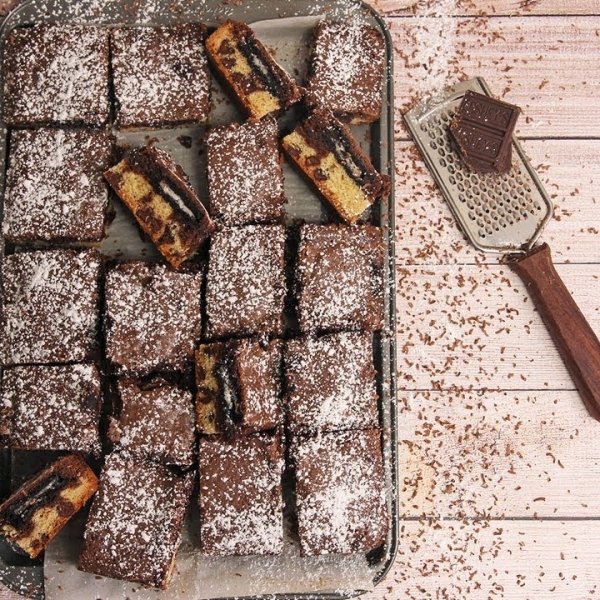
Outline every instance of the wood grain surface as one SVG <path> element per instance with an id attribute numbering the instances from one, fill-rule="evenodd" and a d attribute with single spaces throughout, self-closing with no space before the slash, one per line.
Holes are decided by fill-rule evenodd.
<path id="1" fill-rule="evenodd" d="M 600 424 L 588 414 L 520 278 L 494 255 L 483 255 L 468 246 L 403 126 L 402 114 L 420 98 L 433 96 L 455 81 L 482 75 L 496 96 L 523 108 L 516 132 L 555 204 L 555 216 L 540 238 L 550 245 L 557 271 L 593 329 L 600 334 L 600 5 L 597 0 L 429 0 L 374 0 L 370 3 L 384 15 L 394 41 L 395 79 L 397 309 L 400 539 L 397 559 L 385 580 L 363 600 L 446 599 L 532 599 L 591 600 L 600 596 L 600 495 Z M 0 588 L 0 600 L 16 600 L 11 593 Z M 0 2 L 1 11 L 11 3 Z"/>

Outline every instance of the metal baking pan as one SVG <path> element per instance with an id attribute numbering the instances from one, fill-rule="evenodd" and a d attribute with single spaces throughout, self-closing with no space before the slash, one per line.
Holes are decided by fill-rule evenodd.
<path id="1" fill-rule="evenodd" d="M 398 543 L 395 365 L 394 192 L 394 170 L 392 41 L 384 22 L 374 10 L 359 0 L 185 0 L 84 0 L 74 3 L 64 0 L 26 0 L 7 16 L 0 29 L 0 62 L 6 37 L 13 27 L 42 22 L 78 23 L 106 26 L 133 25 L 160 25 L 181 22 L 202 22 L 210 28 L 229 18 L 250 22 L 260 39 L 275 50 L 277 61 L 301 82 L 305 70 L 311 30 L 321 17 L 356 19 L 374 26 L 382 32 L 386 42 L 387 70 L 382 91 L 383 109 L 380 121 L 371 125 L 352 128 L 355 136 L 371 157 L 376 168 L 392 179 L 392 191 L 387 201 L 376 204 L 368 216 L 369 220 L 382 228 L 387 249 L 384 275 L 385 327 L 375 338 L 375 357 L 378 376 L 386 484 L 390 516 L 387 538 L 382 548 L 363 560 L 368 563 L 368 583 L 358 586 L 350 579 L 343 581 L 343 570 L 335 558 L 323 560 L 318 566 L 319 574 L 311 588 L 296 586 L 293 577 L 295 556 L 283 558 L 290 564 L 280 564 L 282 582 L 261 588 L 252 579 L 252 564 L 243 564 L 250 585 L 225 593 L 209 595 L 214 598 L 221 596 L 285 598 L 301 600 L 312 598 L 333 599 L 357 596 L 378 584 L 393 565 Z M 141 144 L 151 138 L 160 147 L 170 152 L 186 171 L 201 197 L 205 197 L 203 170 L 199 156 L 203 128 L 180 129 L 140 132 L 118 137 L 124 144 Z M 21 595 L 37 599 L 54 596 L 79 599 L 90 595 L 81 588 L 69 593 L 68 585 L 61 594 L 44 587 L 44 563 L 17 556 L 0 541 L 0 581 Z M 155 256 L 155 250 L 142 240 L 130 216 L 116 205 L 116 216 L 100 249 L 107 256 L 126 258 Z M 284 170 L 288 221 L 324 222 L 329 218 L 322 204 L 293 170 L 285 163 Z M 39 453 L 0 451 L 0 498 L 4 497 L 44 459 Z M 210 125 L 239 121 L 241 117 L 217 83 L 213 81 L 213 107 L 210 118 Z M 7 128 L 0 122 L 0 186 L 3 192 L 7 155 Z M 126 594 L 132 598 L 179 597 L 176 591 L 156 592 L 142 589 L 137 596 L 128 583 Z M 66 528 L 81 536 L 81 518 Z M 231 563 L 232 577 L 240 579 L 242 567 Z M 189 597 L 207 597 L 203 591 L 188 591 Z M 103 596 L 105 600 L 122 596 L 108 591 Z M 52 543 L 46 554 L 46 576 L 48 567 Z M 182 144 L 182 135 L 193 144 Z M 176 583 L 176 575 L 169 589 Z"/>

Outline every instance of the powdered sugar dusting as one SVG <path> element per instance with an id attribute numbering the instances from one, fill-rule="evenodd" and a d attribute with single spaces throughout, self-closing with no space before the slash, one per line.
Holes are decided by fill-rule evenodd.
<path id="1" fill-rule="evenodd" d="M 272 340 L 267 346 L 254 339 L 242 339 L 236 343 L 234 352 L 235 358 L 235 376 L 239 398 L 238 402 L 241 413 L 242 427 L 248 431 L 257 431 L 271 429 L 283 425 L 283 409 L 281 399 L 281 366 L 282 344 L 281 340 Z"/>
<path id="2" fill-rule="evenodd" d="M 385 60 L 384 40 L 379 31 L 356 20 L 350 21 L 324 21 L 317 26 L 315 37 L 315 46 L 312 54 L 308 87 L 310 93 L 318 103 L 343 118 L 355 119 L 359 121 L 372 121 L 378 118 L 381 111 L 381 86 L 384 72 Z"/>
<path id="3" fill-rule="evenodd" d="M 379 435 L 377 430 L 328 433 L 309 438 L 296 438 L 293 445 L 294 460 L 296 468 L 298 516 L 301 548 L 305 555 L 315 555 L 333 553 L 350 553 L 371 550 L 382 543 L 387 529 L 387 513 L 383 481 L 383 474 Z"/>
<path id="4" fill-rule="evenodd" d="M 103 235 L 108 198 L 107 189 L 101 173 L 108 167 L 112 146 L 111 138 L 105 133 L 77 130 L 38 129 L 34 130 L 15 130 L 11 134 L 9 163 L 4 208 L 3 232 L 7 240 L 16 242 L 29 241 L 99 241 Z"/>
<path id="5" fill-rule="evenodd" d="M 203 42 L 205 35 L 205 27 L 194 23 L 168 27 L 117 28 L 111 33 L 113 74 L 115 95 L 118 106 L 117 123 L 122 127 L 158 126 L 166 124 L 200 123 L 206 121 L 210 107 L 210 78 Z"/>
<path id="6" fill-rule="evenodd" d="M 324 330 L 364 329 L 375 330 L 381 327 L 383 306 L 382 285 L 383 253 L 381 230 L 372 226 L 361 226 L 315 225 L 309 224 L 302 226 L 296 275 L 299 289 L 298 306 L 300 329 L 305 332 Z"/>
<path id="7" fill-rule="evenodd" d="M 378 409 L 372 353 L 372 334 L 347 332 L 314 338 L 290 340 L 286 343 L 285 370 L 287 392 L 286 401 L 290 430 L 296 433 L 301 432 L 330 431 L 374 427 L 378 427 Z"/>
<path id="8" fill-rule="evenodd" d="M 276 225 L 250 226 L 226 228 L 212 236 L 209 260 L 206 294 L 207 332 L 209 336 L 242 335 L 262 332 L 281 334 L 283 327 L 283 307 L 285 292 L 284 257 L 285 227 Z"/>
<path id="9" fill-rule="evenodd" d="M 457 0 L 436 0 L 436 2 L 419 1 L 415 7 L 415 15 L 411 29 L 411 33 L 415 37 L 416 47 L 414 55 L 410 57 L 411 67 L 414 63 L 415 68 L 409 68 L 407 72 L 414 72 L 413 82 L 417 96 L 421 98 L 434 98 L 443 93 L 449 81 L 453 80 L 453 67 L 452 62 L 454 55 L 456 35 L 456 19 L 452 17 L 456 12 Z"/>
<path id="10" fill-rule="evenodd" d="M 98 302 L 98 282 L 101 264 L 100 254 L 92 250 L 79 252 L 67 250 L 16 253 L 4 258 L 2 269 L 4 292 L 0 324 L 0 351 L 3 364 L 75 362 L 85 361 L 97 350 Z"/>
<path id="11" fill-rule="evenodd" d="M 164 467 L 150 462 L 137 461 L 125 452 L 108 456 L 100 480 L 100 487 L 91 509 L 84 536 L 84 547 L 80 560 L 80 567 L 89 572 L 132 581 L 140 581 L 158 587 L 164 586 L 168 582 L 170 566 L 180 543 L 184 513 L 191 490 L 191 477 L 178 477 Z"/>
<path id="12" fill-rule="evenodd" d="M 185 466 L 192 466 L 195 441 L 195 420 L 191 392 L 180 389 L 165 382 L 158 381 L 148 389 L 142 389 L 135 383 L 119 382 L 119 393 L 123 407 L 115 428 L 117 432 L 117 446 L 143 458 L 150 458 L 166 464 Z"/>
<path id="13" fill-rule="evenodd" d="M 109 113 L 108 82 L 108 29 L 90 26 L 66 26 L 51 24 L 42 24 L 31 27 L 14 28 L 8 38 L 3 66 L 5 79 L 4 86 L 4 120 L 10 124 L 27 124 L 51 122 L 64 124 L 81 123 L 92 125 L 102 125 L 107 121 Z"/>
<path id="14" fill-rule="evenodd" d="M 100 407 L 100 376 L 96 367 L 88 364 L 58 366 L 27 366 L 4 369 L 0 409 L 0 436 L 6 436 L 6 447 L 32 450 L 64 450 L 87 453 L 99 454 L 101 450 L 99 431 Z"/>
<path id="15" fill-rule="evenodd" d="M 120 372 L 143 374 L 158 369 L 181 369 L 192 359 L 195 345 L 199 338 L 201 325 L 200 298 L 202 273 L 177 273 L 164 265 L 132 261 L 118 265 L 107 273 L 106 283 L 107 331 L 107 355 Z"/>
<path id="16" fill-rule="evenodd" d="M 219 127 L 210 130 L 206 136 L 207 156 L 207 170 L 209 187 L 211 215 L 227 225 L 240 225 L 246 223 L 272 222 L 282 218 L 284 198 L 282 167 L 280 163 L 278 145 L 278 128 L 276 120 L 268 117 L 258 122 L 247 121 L 243 124 Z"/>
<path id="17" fill-rule="evenodd" d="M 277 437 L 257 435 L 238 439 L 232 442 L 217 438 L 205 438 L 200 440 L 199 452 L 201 531 L 201 548 L 204 553 L 215 555 L 277 554 L 283 551 L 283 525 L 281 483 L 281 475 L 283 471 L 283 455 Z"/>

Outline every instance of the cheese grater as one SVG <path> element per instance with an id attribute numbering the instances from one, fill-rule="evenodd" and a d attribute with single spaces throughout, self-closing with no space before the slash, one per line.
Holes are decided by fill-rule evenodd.
<path id="1" fill-rule="evenodd" d="M 510 170 L 502 175 L 479 174 L 471 170 L 465 165 L 451 144 L 448 128 L 467 89 L 492 96 L 483 78 L 475 78 L 458 84 L 443 97 L 432 102 L 419 104 L 405 114 L 405 122 L 428 167 L 461 228 L 467 237 L 475 247 L 484 252 L 519 253 L 527 252 L 533 245 L 553 213 L 553 204 L 516 138 L 512 139 L 512 161 Z"/>
<path id="2" fill-rule="evenodd" d="M 481 251 L 508 253 L 508 264 L 521 277 L 553 340 L 591 416 L 600 422 L 600 342 L 559 276 L 552 262 L 550 250 L 547 244 L 534 245 L 544 227 L 552 216 L 553 206 L 537 175 L 516 138 L 512 138 L 512 162 L 506 174 L 479 174 L 467 168 L 451 144 L 449 134 L 449 126 L 467 90 L 492 96 L 482 77 L 459 83 L 439 100 L 419 104 L 405 114 L 405 122 L 429 169 L 467 238 Z"/>

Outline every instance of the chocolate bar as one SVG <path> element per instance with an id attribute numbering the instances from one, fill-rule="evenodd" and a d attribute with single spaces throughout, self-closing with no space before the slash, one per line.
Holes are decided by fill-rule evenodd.
<path id="1" fill-rule="evenodd" d="M 467 90 L 450 126 L 450 133 L 458 152 L 466 165 L 472 170 L 482 173 L 506 173 L 511 167 L 511 151 L 512 137 L 520 110 L 515 106 L 472 91 Z"/>

